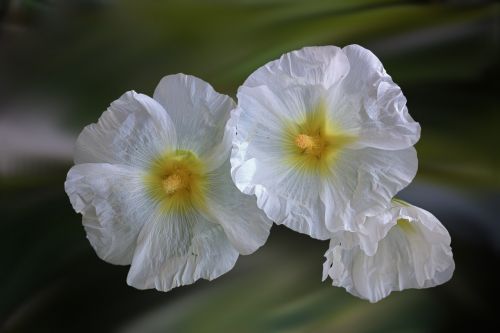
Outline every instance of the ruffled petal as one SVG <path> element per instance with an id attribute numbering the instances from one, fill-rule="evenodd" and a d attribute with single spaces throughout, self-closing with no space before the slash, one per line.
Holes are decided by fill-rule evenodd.
<path id="1" fill-rule="evenodd" d="M 413 145 L 420 139 L 420 125 L 412 119 L 408 112 L 406 105 L 406 100 L 399 86 L 395 84 L 385 70 L 379 59 L 370 51 L 358 45 L 349 45 L 342 49 L 349 61 L 350 71 L 337 90 L 342 92 L 344 99 L 351 101 L 351 111 L 358 114 L 359 137 L 357 143 L 359 147 L 372 147 L 382 149 L 399 150 Z"/>
<path id="2" fill-rule="evenodd" d="M 359 246 L 347 248 L 336 240 L 332 240 L 330 248 L 325 255 L 326 259 L 324 266 L 323 277 L 330 276 L 333 281 L 333 285 L 343 287 L 353 295 L 366 299 L 372 302 L 376 302 L 387 296 L 393 291 L 399 291 L 410 288 L 426 288 L 445 283 L 451 278 L 454 270 L 454 264 L 449 234 L 439 221 L 429 212 L 414 206 L 403 206 L 393 202 L 391 223 L 393 226 L 379 243 L 374 255 L 368 256 Z M 380 218 L 386 218 L 385 214 Z"/>
<path id="3" fill-rule="evenodd" d="M 111 104 L 107 111 L 103 113 L 96 124 L 92 124 L 84 128 L 76 143 L 75 152 L 75 163 L 106 163 L 130 165 L 143 168 L 147 166 L 151 158 L 169 149 L 175 149 L 176 143 L 176 132 L 171 119 L 160 104 L 148 96 L 129 91 Z"/>
<path id="4" fill-rule="evenodd" d="M 382 79 L 391 77 L 386 72 L 383 65 L 377 57 L 369 50 L 358 45 L 354 44 L 343 47 L 342 51 L 347 58 L 350 66 L 348 74 L 343 81 L 343 85 L 346 92 L 353 94 L 357 92 L 360 88 L 365 89 L 378 83 Z"/>
<path id="5" fill-rule="evenodd" d="M 357 217 L 359 222 L 355 226 L 358 231 L 348 231 L 344 230 L 335 232 L 332 233 L 331 239 L 340 243 L 342 243 L 342 248 L 351 248 L 359 246 L 359 247 L 366 255 L 371 256 L 376 253 L 379 241 L 385 237 L 393 225 L 392 216 L 392 212 L 388 210 L 385 210 L 374 216 L 365 215 L 363 219 L 363 215 Z"/>
<path id="6" fill-rule="evenodd" d="M 321 196 L 326 208 L 325 212 L 327 228 L 332 232 L 347 231 L 363 234 L 356 237 L 365 237 L 368 244 L 376 243 L 383 234 L 384 226 L 379 231 L 377 224 L 370 224 L 365 221 L 365 216 L 372 216 L 382 212 L 386 208 L 388 203 L 395 194 L 405 187 L 412 181 L 416 174 L 418 162 L 415 148 L 411 147 L 403 150 L 391 151 L 369 148 L 354 150 L 345 150 L 331 167 L 331 176 L 324 182 Z"/>
<path id="7" fill-rule="evenodd" d="M 83 215 L 83 222 L 89 241 L 100 258 L 113 264 L 127 265 L 131 263 L 137 237 L 142 226 L 148 215 L 147 202 L 143 194 L 139 181 L 139 173 L 136 169 L 122 165 L 100 164 L 80 164 L 70 168 L 65 185 L 65 189 L 75 211 Z"/>
<path id="8" fill-rule="evenodd" d="M 229 271 L 234 265 L 238 256 L 238 252 L 231 244 L 220 225 L 210 222 L 194 211 L 193 213 L 188 215 L 153 215 L 144 226 L 139 235 L 132 263 L 127 279 L 128 284 L 139 289 L 149 289 L 154 288 L 161 291 L 167 291 L 179 286 L 191 284 L 200 279 L 212 280 Z"/>
<path id="9" fill-rule="evenodd" d="M 231 181 L 229 158 L 222 166 L 209 175 L 209 193 L 207 196 L 209 201 L 208 206 L 209 207 L 208 218 L 215 221 L 221 225 L 232 245 L 237 249 L 240 254 L 246 255 L 254 252 L 265 243 L 268 237 L 272 223 L 266 216 L 257 206 L 255 197 L 241 193 Z"/>
<path id="10" fill-rule="evenodd" d="M 155 90 L 154 97 L 167 111 L 172 119 L 178 134 L 178 148 L 195 152 L 200 157 L 210 161 L 210 169 L 215 169 L 224 162 L 226 158 L 218 158 L 231 149 L 228 143 L 232 137 L 226 135 L 225 125 L 230 116 L 230 112 L 235 106 L 234 102 L 229 96 L 217 93 L 210 84 L 196 77 L 182 74 L 166 76 L 162 79 Z"/>
<path id="11" fill-rule="evenodd" d="M 321 85 L 327 88 L 333 85 L 346 76 L 349 70 L 349 63 L 347 58 L 340 48 L 333 46 L 322 46 L 320 47 L 307 47 L 284 54 L 278 59 L 270 62 L 258 69 L 249 76 L 243 85 L 247 87 L 254 87 L 262 85 L 271 86 L 277 90 L 292 85 Z"/>
<path id="12" fill-rule="evenodd" d="M 232 168 L 231 173 L 234 182 L 243 193 L 256 195 L 257 201 L 257 206 L 263 210 L 269 218 L 277 224 L 283 224 L 295 231 L 309 235 L 314 238 L 324 240 L 329 238 L 330 233 L 325 224 L 324 205 L 319 198 L 319 183 L 317 178 L 308 176 L 302 173 L 276 166 L 269 168 L 259 165 L 259 160 L 253 158 Z"/>

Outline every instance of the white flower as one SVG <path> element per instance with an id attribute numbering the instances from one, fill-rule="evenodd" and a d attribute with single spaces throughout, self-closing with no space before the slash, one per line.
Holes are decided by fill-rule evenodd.
<path id="1" fill-rule="evenodd" d="M 422 209 L 394 199 L 389 209 L 381 214 L 376 216 L 367 218 L 367 223 L 380 223 L 387 226 L 386 233 L 375 248 L 373 255 L 368 255 L 357 245 L 343 243 L 344 237 L 331 239 L 329 250 L 325 254 L 326 259 L 323 269 L 323 281 L 328 275 L 332 278 L 334 286 L 344 287 L 349 293 L 375 303 L 393 292 L 411 288 L 428 288 L 447 282 L 451 277 L 455 268 L 450 242 L 450 236 L 442 224 L 430 213 Z"/>
<path id="2" fill-rule="evenodd" d="M 263 209 L 269 218 L 292 229 L 319 239 L 328 239 L 331 232 L 342 230 L 361 232 L 358 223 L 367 215 L 373 215 L 383 210 L 392 197 L 414 178 L 417 168 L 416 152 L 412 146 L 419 138 L 420 128 L 407 112 L 406 100 L 400 89 L 386 72 L 378 59 L 369 51 L 357 45 L 351 45 L 342 49 L 332 46 L 305 48 L 285 54 L 278 60 L 273 61 L 255 71 L 238 91 L 238 107 L 232 116 L 231 123 L 236 134 L 231 157 L 231 173 L 237 187 L 244 193 L 257 195 L 257 205 Z"/>
<path id="3" fill-rule="evenodd" d="M 127 92 L 110 106 L 97 123 L 86 127 L 78 138 L 75 155 L 75 166 L 69 171 L 65 187 L 74 209 L 83 215 L 83 223 L 89 240 L 100 258 L 110 263 L 131 266 L 127 279 L 128 284 L 140 289 L 154 288 L 165 291 L 178 286 L 192 283 L 201 278 L 212 280 L 234 267 L 238 254 L 251 254 L 267 240 L 271 223 L 257 207 L 254 198 L 243 194 L 235 187 L 230 177 L 229 153 L 231 146 L 230 132 L 224 129 L 234 103 L 228 96 L 219 94 L 207 83 L 194 77 L 178 74 L 163 78 L 154 92 L 154 99 L 142 94 Z"/>

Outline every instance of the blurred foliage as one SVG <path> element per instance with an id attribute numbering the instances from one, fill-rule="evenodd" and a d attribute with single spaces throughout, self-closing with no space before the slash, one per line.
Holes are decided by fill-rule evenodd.
<path id="1" fill-rule="evenodd" d="M 29 112 L 58 118 L 64 130 L 76 135 L 84 125 L 95 121 L 110 102 L 131 88 L 150 95 L 163 75 L 180 72 L 196 75 L 213 84 L 216 90 L 235 96 L 238 87 L 253 70 L 285 52 L 309 45 L 332 45 L 362 44 L 380 57 L 387 70 L 406 94 L 411 115 L 422 124 L 422 137 L 417 146 L 420 164 L 417 182 L 428 182 L 454 190 L 476 208 L 471 216 L 457 213 L 452 199 L 434 212 L 451 231 L 458 269 L 451 283 L 431 290 L 399 292 L 374 306 L 320 282 L 323 257 L 327 244 L 275 227 L 267 245 L 255 255 L 240 258 L 235 270 L 211 283 L 202 282 L 164 294 L 153 291 L 137 291 L 125 285 L 127 267 L 108 266 L 95 257 L 63 190 L 64 177 L 72 161 L 36 160 L 21 161 L 24 167 L 0 176 L 0 208 L 2 212 L 0 241 L 0 325 L 7 332 L 101 331 L 150 332 L 439 332 L 481 327 L 493 319 L 498 276 L 490 271 L 499 258 L 485 232 L 498 244 L 499 236 L 493 211 L 499 204 L 500 170 L 497 128 L 500 121 L 498 98 L 500 5 L 492 1 L 245 0 L 186 1 L 107 1 L 5 0 L 0 3 L 0 112 L 11 115 Z M 416 205 L 429 197 L 418 189 L 411 192 Z M 476 232 L 485 223 L 489 227 Z"/>

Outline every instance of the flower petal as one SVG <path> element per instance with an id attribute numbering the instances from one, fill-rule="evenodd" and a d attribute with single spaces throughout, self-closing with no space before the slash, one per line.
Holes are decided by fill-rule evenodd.
<path id="1" fill-rule="evenodd" d="M 350 66 L 348 74 L 343 81 L 343 86 L 348 93 L 354 93 L 359 90 L 359 88 L 365 89 L 378 83 L 382 79 L 391 77 L 386 72 L 383 65 L 377 57 L 369 50 L 359 45 L 353 44 L 342 48 L 342 51 L 347 58 Z"/>
<path id="2" fill-rule="evenodd" d="M 225 136 L 225 124 L 229 118 L 230 112 L 235 106 L 234 102 L 229 96 L 217 93 L 208 83 L 196 77 L 182 74 L 166 76 L 162 79 L 155 90 L 154 97 L 167 111 L 174 122 L 178 135 L 178 149 L 191 150 L 204 159 L 210 158 L 211 169 L 218 167 L 224 162 L 225 158 L 215 159 L 230 150 L 230 137 Z"/>
<path id="3" fill-rule="evenodd" d="M 323 191 L 321 196 L 326 208 L 325 212 L 327 227 L 331 232 L 346 231 L 361 232 L 376 242 L 376 237 L 381 234 L 369 228 L 363 228 L 362 223 L 366 215 L 374 215 L 383 211 L 394 195 L 409 184 L 416 174 L 418 163 L 415 149 L 411 147 L 403 150 L 391 151 L 368 148 L 357 150 L 345 150 L 331 168 L 331 175 L 324 184 Z"/>
<path id="4" fill-rule="evenodd" d="M 363 147 L 372 147 L 382 149 L 399 150 L 414 145 L 420 137 L 420 125 L 412 119 L 408 112 L 406 105 L 406 100 L 399 86 L 395 84 L 385 70 L 379 59 L 370 51 L 358 45 L 349 45 L 342 49 L 349 61 L 350 71 L 343 81 L 340 88 L 348 100 L 356 101 L 353 111 L 359 112 L 359 135 L 358 146 Z"/>
<path id="5" fill-rule="evenodd" d="M 325 255 L 327 259 L 324 266 L 323 276 L 329 275 L 333 281 L 333 285 L 343 287 L 353 295 L 366 299 L 372 302 L 376 302 L 387 296 L 393 291 L 399 291 L 410 288 L 427 288 L 447 282 L 452 276 L 454 269 L 454 263 L 450 243 L 450 237 L 447 231 L 435 217 L 427 211 L 413 206 L 404 207 L 395 203 L 392 209 L 392 218 L 390 222 L 393 226 L 386 235 L 379 243 L 376 252 L 373 256 L 368 256 L 358 247 L 346 248 L 334 240 L 330 243 L 330 248 Z"/>
<path id="6" fill-rule="evenodd" d="M 209 199 L 209 218 L 214 220 L 221 225 L 233 246 L 243 255 L 251 254 L 264 244 L 268 237 L 272 223 L 266 216 L 257 206 L 255 197 L 241 193 L 231 181 L 229 158 L 222 166 L 209 175 L 210 188 L 208 197 Z"/>
<path id="7" fill-rule="evenodd" d="M 135 253 L 127 279 L 128 284 L 139 289 L 147 289 L 154 288 L 161 291 L 167 291 L 179 286 L 191 284 L 201 278 L 210 280 L 214 279 L 230 270 L 234 265 L 238 256 L 238 251 L 233 247 L 223 231 L 222 227 L 207 220 L 197 213 L 193 213 L 188 216 L 176 215 L 153 215 L 144 226 L 139 236 Z"/>
<path id="8" fill-rule="evenodd" d="M 122 165 L 98 164 L 91 164 L 80 164 L 72 167 L 69 172 L 65 184 L 65 189 L 75 211 L 83 215 L 83 222 L 89 241 L 101 259 L 114 264 L 126 265 L 131 263 L 136 239 L 148 213 L 139 184 L 137 169 Z"/>
<path id="9" fill-rule="evenodd" d="M 160 104 L 148 96 L 129 91 L 111 104 L 108 110 L 103 113 L 96 124 L 92 124 L 84 128 L 77 141 L 75 151 L 75 163 L 101 163 L 124 164 L 143 168 L 147 166 L 152 157 L 166 150 L 176 148 L 176 132 L 171 119 Z"/>
<path id="10" fill-rule="evenodd" d="M 379 241 L 385 237 L 387 233 L 393 226 L 392 215 L 391 211 L 383 211 L 377 214 L 379 215 L 372 216 L 366 215 L 364 220 L 362 216 L 357 218 L 361 220 L 356 226 L 357 231 L 346 231 L 344 230 L 332 233 L 332 238 L 342 243 L 342 248 L 352 248 L 358 246 L 366 255 L 371 256 L 376 253 Z M 385 213 L 385 217 L 381 216 Z"/>
<path id="11" fill-rule="evenodd" d="M 277 167 L 270 169 L 259 165 L 259 160 L 251 159 L 235 167 L 231 171 L 234 182 L 243 193 L 257 195 L 257 206 L 263 210 L 269 218 L 277 224 L 283 224 L 295 231 L 307 234 L 316 239 L 329 239 L 330 233 L 325 225 L 324 214 L 324 205 L 319 199 L 318 191 L 320 187 L 316 179 L 298 172 Z M 288 179 L 295 179 L 290 183 Z"/>
<path id="12" fill-rule="evenodd" d="M 323 46 L 319 47 L 305 47 L 301 49 L 284 54 L 279 59 L 272 61 L 261 67 L 254 72 L 248 77 L 243 86 L 250 87 L 265 85 L 278 89 L 293 85 L 321 85 L 327 88 L 341 80 L 349 72 L 349 63 L 345 55 L 340 48 L 333 46 Z"/>

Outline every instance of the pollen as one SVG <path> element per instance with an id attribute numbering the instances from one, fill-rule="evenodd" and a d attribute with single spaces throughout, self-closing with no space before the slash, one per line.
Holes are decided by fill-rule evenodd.
<path id="1" fill-rule="evenodd" d="M 171 174 L 167 176 L 163 179 L 162 184 L 164 190 L 167 195 L 171 195 L 179 191 L 185 190 L 189 190 L 190 184 L 190 180 L 191 176 L 189 171 L 184 168 L 179 168 Z"/>
<path id="2" fill-rule="evenodd" d="M 305 134 L 300 134 L 296 136 L 295 142 L 296 146 L 301 149 L 305 153 L 319 158 L 322 154 L 325 149 L 326 143 L 320 135 L 312 136 Z"/>

